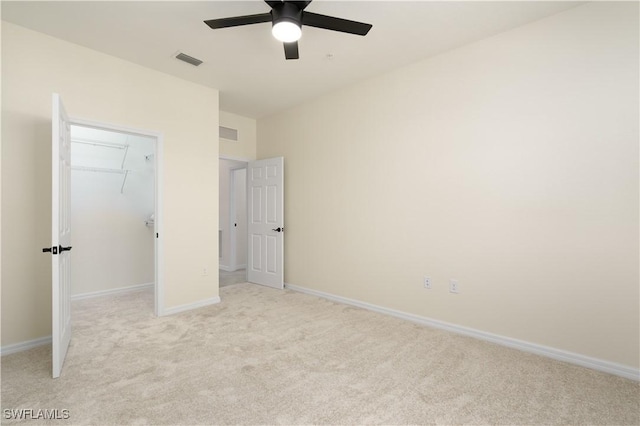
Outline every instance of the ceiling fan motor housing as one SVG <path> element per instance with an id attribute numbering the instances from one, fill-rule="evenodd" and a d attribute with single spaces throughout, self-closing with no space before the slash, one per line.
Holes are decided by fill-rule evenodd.
<path id="1" fill-rule="evenodd" d="M 271 12 L 272 18 L 272 25 L 282 22 L 289 22 L 293 23 L 299 27 L 301 27 L 302 19 L 302 11 L 296 4 L 288 2 L 282 2 L 282 3 L 272 8 Z"/>

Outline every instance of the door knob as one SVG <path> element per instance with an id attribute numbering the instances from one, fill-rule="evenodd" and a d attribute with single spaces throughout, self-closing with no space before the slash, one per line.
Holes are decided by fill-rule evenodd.
<path id="1" fill-rule="evenodd" d="M 73 246 L 64 247 L 60 245 L 59 246 L 47 247 L 42 249 L 42 252 L 49 252 L 55 255 L 56 255 L 65 251 L 71 251 L 72 247 Z"/>
<path id="2" fill-rule="evenodd" d="M 275 229 L 272 229 L 272 231 L 279 232 L 283 232 L 284 230 L 283 226 L 282 228 L 279 227 Z"/>

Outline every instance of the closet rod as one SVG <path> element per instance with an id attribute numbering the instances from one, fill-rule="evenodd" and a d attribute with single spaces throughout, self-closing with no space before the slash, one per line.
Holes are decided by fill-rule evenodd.
<path id="1" fill-rule="evenodd" d="M 109 148 L 120 149 L 124 149 L 128 148 L 128 145 L 101 141 L 89 139 L 73 138 L 72 137 L 71 142 L 76 143 Z"/>

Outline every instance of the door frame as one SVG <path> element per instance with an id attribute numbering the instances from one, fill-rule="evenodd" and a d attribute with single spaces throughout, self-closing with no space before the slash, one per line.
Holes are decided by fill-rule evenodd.
<path id="1" fill-rule="evenodd" d="M 233 226 L 235 213 L 235 206 L 234 191 L 235 179 L 233 174 L 234 170 L 244 169 L 248 169 L 248 165 L 252 160 L 247 158 L 230 156 L 221 154 L 219 154 L 219 160 L 225 160 L 241 162 L 245 163 L 243 167 L 239 167 L 231 168 L 229 172 L 229 219 L 228 225 L 230 230 L 229 232 L 230 236 L 230 245 L 229 249 L 230 256 L 228 269 L 232 271 L 237 267 L 236 262 L 236 238 L 237 240 L 235 229 Z M 248 237 L 247 239 L 247 256 L 248 254 Z M 220 247 L 220 241 L 218 241 L 218 247 Z M 248 196 L 246 192 L 245 190 L 245 196 Z M 219 252 L 219 260 L 221 254 Z"/>
<path id="2" fill-rule="evenodd" d="M 163 239 L 158 236 L 163 234 L 163 204 L 162 200 L 163 196 L 163 134 L 160 132 L 128 127 L 115 124 L 84 119 L 72 116 L 69 116 L 69 124 L 79 126 L 85 127 L 147 137 L 155 139 L 154 171 L 155 175 L 154 189 L 155 203 L 155 217 L 154 232 L 157 236 L 154 239 L 154 314 L 159 317 L 165 315 L 164 292 L 164 278 L 163 269 L 159 266 L 164 264 L 164 260 Z"/>

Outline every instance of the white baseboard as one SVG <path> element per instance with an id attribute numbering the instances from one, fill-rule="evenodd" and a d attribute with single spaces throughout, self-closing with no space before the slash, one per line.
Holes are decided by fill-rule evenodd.
<path id="1" fill-rule="evenodd" d="M 189 304 L 186 304 L 164 309 L 164 311 L 160 314 L 163 316 L 171 315 L 182 312 L 207 306 L 219 303 L 220 301 L 220 296 L 215 297 L 211 298 Z"/>
<path id="2" fill-rule="evenodd" d="M 227 272 L 232 272 L 232 271 L 229 266 L 224 265 L 220 264 L 219 265 L 219 269 L 224 271 Z"/>
<path id="3" fill-rule="evenodd" d="M 71 296 L 72 301 L 92 298 L 110 295 L 120 294 L 125 293 L 132 292 L 154 287 L 155 283 L 144 283 L 146 284 L 132 285 L 134 286 L 122 287 L 113 289 L 103 290 L 93 292 L 83 293 Z"/>
<path id="4" fill-rule="evenodd" d="M 52 340 L 52 336 L 47 336 L 40 338 L 31 340 L 19 343 L 3 346 L 5 347 L 0 348 L 0 352 L 1 356 L 7 355 L 23 351 L 34 348 L 40 346 L 51 344 Z"/>
<path id="5" fill-rule="evenodd" d="M 285 283 L 285 288 L 307 294 L 358 307 L 368 310 L 392 316 L 413 322 L 490 342 L 508 347 L 558 360 L 634 380 L 640 381 L 640 370 L 627 366 L 558 349 L 494 334 L 445 322 L 384 307 L 307 288 Z"/>

